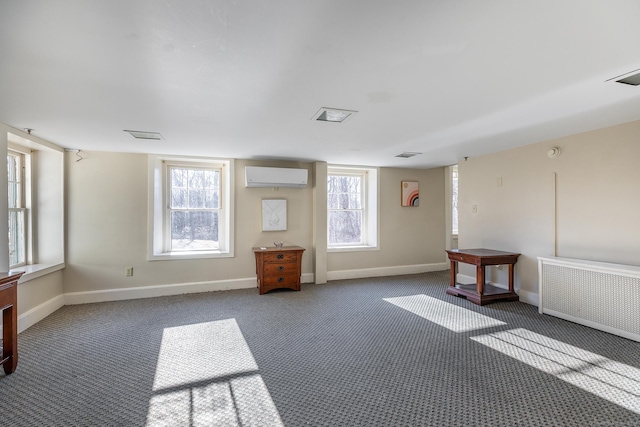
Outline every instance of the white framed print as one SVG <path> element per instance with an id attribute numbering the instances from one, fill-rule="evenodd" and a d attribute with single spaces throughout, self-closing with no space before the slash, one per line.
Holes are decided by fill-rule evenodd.
<path id="1" fill-rule="evenodd" d="M 287 230 L 287 201 L 284 199 L 262 199 L 262 231 L 282 231 Z"/>

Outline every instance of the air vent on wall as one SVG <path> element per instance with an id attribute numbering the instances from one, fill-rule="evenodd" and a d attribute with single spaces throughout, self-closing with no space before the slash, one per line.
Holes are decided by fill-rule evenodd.
<path id="1" fill-rule="evenodd" d="M 245 166 L 245 187 L 252 187 L 295 188 L 306 188 L 308 179 L 308 169 L 288 168 Z"/>

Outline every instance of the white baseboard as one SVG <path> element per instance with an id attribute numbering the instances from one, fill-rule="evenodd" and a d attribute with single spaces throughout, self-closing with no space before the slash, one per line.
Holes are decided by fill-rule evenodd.
<path id="1" fill-rule="evenodd" d="M 174 295 L 237 289 L 245 289 L 257 287 L 256 278 L 246 278 L 244 279 L 238 279 L 204 282 L 197 282 L 139 287 L 68 293 L 64 294 L 64 300 L 66 305 L 135 299 Z"/>
<path id="2" fill-rule="evenodd" d="M 456 277 L 456 279 L 457 283 L 462 284 L 472 284 L 476 283 L 476 279 L 475 277 L 462 274 L 458 273 Z M 495 286 L 502 287 L 501 285 L 497 285 Z"/>
<path id="3" fill-rule="evenodd" d="M 449 262 L 444 262 L 442 263 L 424 264 L 374 268 L 351 270 L 329 271 L 327 273 L 327 280 L 337 280 L 352 279 L 374 277 L 394 276 L 399 275 L 416 274 L 428 272 L 447 270 L 449 267 Z"/>
<path id="4" fill-rule="evenodd" d="M 257 287 L 256 278 L 252 278 L 228 280 L 223 281 L 187 283 L 116 289 L 68 293 L 59 295 L 44 303 L 24 313 L 18 317 L 18 333 L 22 332 L 62 307 L 68 305 L 145 298 L 193 293 L 217 291 L 236 289 L 248 289 Z M 301 275 L 301 283 L 314 283 L 314 277 L 312 272 Z M 0 335 L 3 329 L 0 324 Z"/>
<path id="5" fill-rule="evenodd" d="M 520 301 L 531 305 L 538 306 L 539 304 L 539 297 L 538 293 L 530 292 L 522 290 L 516 290 Z M 465 275 L 458 273 L 457 278 L 458 283 L 465 284 L 472 284 L 476 283 L 476 278 L 471 276 Z M 509 287 L 507 285 L 490 282 L 491 285 L 501 288 L 506 289 Z"/>
<path id="6" fill-rule="evenodd" d="M 55 297 L 36 307 L 35 307 L 19 316 L 18 317 L 18 334 L 28 328 L 64 306 L 65 302 L 63 294 Z"/>

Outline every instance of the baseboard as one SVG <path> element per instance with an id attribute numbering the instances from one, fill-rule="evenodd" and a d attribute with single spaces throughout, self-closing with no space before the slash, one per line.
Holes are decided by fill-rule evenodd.
<path id="1" fill-rule="evenodd" d="M 327 271 L 327 280 L 339 280 L 389 276 L 404 275 L 446 270 L 450 267 L 448 262 L 442 263 L 424 264 L 400 266 L 374 268 L 351 270 Z"/>
<path id="2" fill-rule="evenodd" d="M 520 301 L 537 307 L 539 304 L 539 297 L 538 293 L 530 292 L 516 289 L 516 293 L 519 295 Z M 476 278 L 471 276 L 465 275 L 458 273 L 457 278 L 458 283 L 465 284 L 471 284 L 476 283 Z M 507 285 L 490 282 L 491 285 L 501 288 L 506 289 L 509 287 Z"/>
<path id="3" fill-rule="evenodd" d="M 18 333 L 22 332 L 59 309 L 65 305 L 65 300 L 63 295 L 59 295 L 29 310 L 21 315 L 18 316 Z"/>
<path id="4" fill-rule="evenodd" d="M 44 303 L 24 313 L 18 317 L 18 334 L 27 329 L 65 305 L 71 305 L 143 298 L 215 291 L 256 288 L 256 278 L 251 278 L 209 282 L 200 282 L 164 285 L 116 289 L 68 293 L 59 295 Z M 301 276 L 301 283 L 314 283 L 314 273 L 306 273 Z M 0 335 L 3 328 L 0 324 Z"/>
<path id="5" fill-rule="evenodd" d="M 89 303 L 124 300 L 195 293 L 239 289 L 257 288 L 255 276 L 254 278 L 237 279 L 205 282 L 198 282 L 174 284 L 138 287 L 132 288 L 115 289 L 92 291 L 68 293 L 64 294 L 64 300 L 66 305 L 71 305 Z"/>

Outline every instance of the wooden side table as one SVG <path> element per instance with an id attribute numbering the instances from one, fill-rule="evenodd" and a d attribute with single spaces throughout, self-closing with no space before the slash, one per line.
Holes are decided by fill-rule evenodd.
<path id="1" fill-rule="evenodd" d="M 0 311 L 2 312 L 3 340 L 2 353 L 0 357 L 0 365 L 2 365 L 5 373 L 9 374 L 14 372 L 17 366 L 18 361 L 17 330 L 17 287 L 19 278 L 22 276 L 23 272 L 9 275 L 5 273 L 0 274 Z"/>
<path id="2" fill-rule="evenodd" d="M 452 295 L 465 297 L 474 303 L 480 305 L 484 305 L 494 301 L 502 300 L 509 301 L 518 301 L 519 297 L 514 290 L 514 266 L 520 254 L 489 249 L 457 249 L 446 251 L 451 264 L 450 273 L 450 285 L 445 293 Z M 509 278 L 508 289 L 501 288 L 485 283 L 485 265 L 508 265 L 509 269 Z M 457 269 L 458 262 L 476 265 L 476 284 L 466 285 L 456 283 Z"/>
<path id="3" fill-rule="evenodd" d="M 253 248 L 256 259 L 256 265 L 257 281 L 260 295 L 275 289 L 284 288 L 291 289 L 296 291 L 300 291 L 301 264 L 304 248 L 297 246 L 287 246 L 280 248 L 271 247 L 265 249 L 257 248 Z"/>

